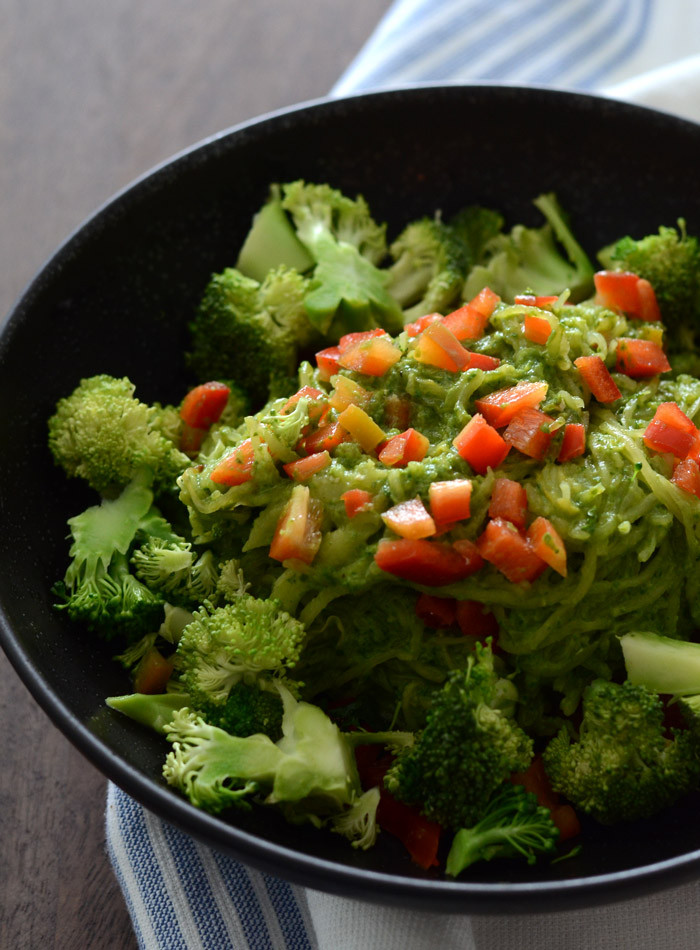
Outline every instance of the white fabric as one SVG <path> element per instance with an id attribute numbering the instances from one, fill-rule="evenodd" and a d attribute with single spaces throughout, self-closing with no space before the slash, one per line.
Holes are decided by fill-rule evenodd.
<path id="1" fill-rule="evenodd" d="M 700 947 L 700 883 L 693 883 L 636 900 L 576 912 L 507 916 L 448 916 L 370 905 L 296 887 L 252 870 L 201 845 L 151 815 L 121 791 L 110 786 L 106 826 L 110 856 L 129 908 L 140 947 L 150 950 L 214 950 L 268 948 L 275 950 L 596 950 L 696 950 Z M 700 121 L 700 2 L 696 0 L 397 0 L 332 92 L 337 95 L 437 79 L 531 82 L 595 91 Z"/>

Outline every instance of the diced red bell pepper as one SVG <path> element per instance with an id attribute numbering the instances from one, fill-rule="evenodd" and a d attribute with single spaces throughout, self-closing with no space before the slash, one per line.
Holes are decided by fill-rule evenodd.
<path id="1" fill-rule="evenodd" d="M 472 489 L 472 482 L 468 479 L 454 479 L 446 481 L 432 482 L 429 488 L 429 500 L 431 512 L 437 524 L 441 526 L 452 524 L 470 518 L 470 509 Z"/>
<path id="2" fill-rule="evenodd" d="M 486 474 L 489 468 L 496 469 L 504 460 L 508 453 L 510 447 L 491 424 L 487 422 L 481 414 L 477 413 L 453 440 L 453 444 L 462 458 L 479 474 Z"/>
<path id="3" fill-rule="evenodd" d="M 559 806 L 559 795 L 552 789 L 551 784 L 544 767 L 542 756 L 538 754 L 534 756 L 528 769 L 522 772 L 512 773 L 510 777 L 511 783 L 522 785 L 528 793 L 535 795 L 540 805 L 551 810 Z"/>
<path id="4" fill-rule="evenodd" d="M 551 819 L 559 831 L 559 840 L 564 841 L 578 836 L 581 832 L 581 825 L 578 817 L 573 807 L 569 804 L 564 803 L 559 805 L 551 811 Z"/>
<path id="5" fill-rule="evenodd" d="M 469 362 L 469 354 L 443 321 L 430 324 L 420 335 L 412 352 L 413 358 L 419 362 L 452 372 L 457 372 L 466 368 Z"/>
<path id="6" fill-rule="evenodd" d="M 475 401 L 476 407 L 490 425 L 499 428 L 506 426 L 517 413 L 526 408 L 537 408 L 545 398 L 549 385 L 545 382 L 524 382 L 512 387 L 496 391 Z"/>
<path id="7" fill-rule="evenodd" d="M 136 693 L 151 694 L 163 693 L 174 669 L 174 661 L 166 659 L 156 647 L 151 647 L 141 659 L 136 669 L 133 686 Z"/>
<path id="8" fill-rule="evenodd" d="M 550 521 L 540 516 L 535 519 L 528 529 L 527 536 L 534 552 L 554 570 L 562 576 L 567 576 L 567 555 L 563 540 Z"/>
<path id="9" fill-rule="evenodd" d="M 322 380 L 328 382 L 332 377 L 338 373 L 340 352 L 338 346 L 332 346 L 317 352 L 315 355 L 316 364 L 319 371 L 319 375 Z"/>
<path id="10" fill-rule="evenodd" d="M 341 354 L 350 348 L 360 343 L 382 336 L 388 336 L 387 331 L 381 328 L 376 328 L 366 331 L 353 332 L 343 335 L 339 340 L 338 347 Z"/>
<path id="11" fill-rule="evenodd" d="M 327 395 L 317 388 L 306 385 L 289 398 L 280 411 L 280 415 L 285 415 L 291 413 L 302 398 L 306 398 L 310 402 L 309 409 L 309 419 L 316 422 L 321 416 L 325 407 L 320 401 L 325 401 Z"/>
<path id="12" fill-rule="evenodd" d="M 444 324 L 455 336 L 459 340 L 475 340 L 482 337 L 490 315 L 469 304 L 465 305 L 450 313 L 444 318 Z"/>
<path id="13" fill-rule="evenodd" d="M 674 469 L 671 481 L 685 492 L 692 494 L 700 498 L 700 465 L 693 459 L 686 459 L 678 462 Z"/>
<path id="14" fill-rule="evenodd" d="M 655 294 L 649 282 L 633 273 L 618 271 L 600 271 L 593 276 L 596 290 L 595 302 L 602 306 L 621 311 L 633 318 L 648 321 L 661 321 L 661 316 Z"/>
<path id="15" fill-rule="evenodd" d="M 519 529 L 524 529 L 527 518 L 528 502 L 526 489 L 518 482 L 508 478 L 499 478 L 495 480 L 491 495 L 488 512 L 490 518 L 504 520 L 509 522 Z"/>
<path id="16" fill-rule="evenodd" d="M 427 453 L 430 444 L 428 439 L 415 429 L 411 428 L 389 439 L 378 454 L 379 461 L 390 467 L 402 467 L 413 461 L 421 462 Z"/>
<path id="17" fill-rule="evenodd" d="M 584 454 L 585 450 L 586 431 L 584 425 L 580 423 L 567 423 L 564 428 L 563 438 L 557 458 L 557 461 L 561 463 L 567 462 Z"/>
<path id="18" fill-rule="evenodd" d="M 474 559 L 469 559 L 453 546 L 442 542 L 423 539 L 415 540 L 402 538 L 394 540 L 380 540 L 374 558 L 377 565 L 381 570 L 406 580 L 429 587 L 445 586 L 466 578 L 480 568 L 481 564 L 477 566 Z"/>
<path id="19" fill-rule="evenodd" d="M 331 458 L 327 450 L 312 454 L 305 457 L 283 465 L 283 468 L 287 475 L 297 481 L 303 482 L 307 480 L 330 464 Z"/>
<path id="20" fill-rule="evenodd" d="M 368 376 L 380 377 L 386 374 L 391 367 L 401 359 L 401 353 L 384 330 L 379 335 L 371 330 L 372 335 L 349 344 L 340 353 L 338 362 L 340 366 Z"/>
<path id="21" fill-rule="evenodd" d="M 648 448 L 656 452 L 673 454 L 678 459 L 686 458 L 694 446 L 699 434 L 697 428 L 694 424 L 675 402 L 666 402 L 659 405 L 653 418 L 644 433 L 643 440 Z"/>
<path id="22" fill-rule="evenodd" d="M 416 613 L 420 620 L 428 627 L 439 629 L 447 628 L 454 625 L 456 621 L 456 607 L 457 603 L 454 598 L 443 598 L 428 594 L 422 592 L 416 603 Z"/>
<path id="23" fill-rule="evenodd" d="M 555 420 L 536 409 L 527 408 L 522 410 L 512 418 L 503 434 L 503 439 L 522 453 L 532 458 L 541 459 L 547 455 L 554 433 L 551 428 Z"/>
<path id="24" fill-rule="evenodd" d="M 501 300 L 500 296 L 493 291 L 489 287 L 485 287 L 469 301 L 469 305 L 473 307 L 486 317 L 490 317 Z"/>
<path id="25" fill-rule="evenodd" d="M 270 557 L 281 562 L 295 559 L 309 565 L 312 562 L 321 544 L 322 536 L 320 528 L 321 512 L 320 505 L 311 498 L 308 486 L 299 484 L 295 486 L 288 502 L 277 524 L 269 552 Z"/>
<path id="26" fill-rule="evenodd" d="M 404 538 L 413 540 L 431 537 L 436 531 L 435 522 L 426 509 L 421 499 L 417 497 L 398 504 L 385 511 L 381 516 L 386 525 L 395 533 Z"/>
<path id="27" fill-rule="evenodd" d="M 528 582 L 534 581 L 547 567 L 547 563 L 535 553 L 528 539 L 511 524 L 500 519 L 493 519 L 488 522 L 484 531 L 477 542 L 478 549 L 482 557 L 493 565 L 513 583 Z"/>
<path id="28" fill-rule="evenodd" d="M 574 362 L 583 380 L 596 400 L 603 403 L 615 401 L 622 395 L 601 357 L 597 355 L 590 355 L 577 358 Z"/>
<path id="29" fill-rule="evenodd" d="M 497 368 L 500 364 L 500 359 L 486 354 L 478 353 L 467 350 L 469 358 L 468 365 L 464 368 L 465 370 L 478 369 L 489 371 Z"/>
<path id="30" fill-rule="evenodd" d="M 443 316 L 439 313 L 429 313 L 404 326 L 404 330 L 410 338 L 417 336 L 431 324 L 436 322 L 440 322 L 443 320 Z"/>
<path id="31" fill-rule="evenodd" d="M 530 306 L 542 309 L 550 307 L 557 303 L 559 299 L 558 295 L 542 295 L 523 294 L 514 296 L 514 304 L 519 305 Z M 548 321 L 544 320 L 551 329 Z"/>
<path id="32" fill-rule="evenodd" d="M 462 633 L 467 636 L 473 636 L 482 641 L 489 637 L 495 639 L 498 635 L 499 630 L 498 623 L 493 613 L 480 602 L 471 600 L 465 600 L 456 602 L 456 621 Z"/>
<path id="33" fill-rule="evenodd" d="M 661 346 L 654 342 L 646 340 L 630 338 L 619 338 L 617 342 L 617 362 L 616 367 L 618 371 L 634 379 L 645 379 L 668 371 L 672 368 Z"/>
<path id="34" fill-rule="evenodd" d="M 245 483 L 253 478 L 254 460 L 254 447 L 251 439 L 246 439 L 215 467 L 210 476 L 211 480 L 217 484 L 229 487 Z"/>
<path id="35" fill-rule="evenodd" d="M 215 381 L 210 381 L 197 386 L 189 391 L 183 401 L 179 412 L 180 416 L 187 425 L 197 429 L 207 429 L 220 419 L 229 397 L 230 388 L 221 382 Z"/>
<path id="36" fill-rule="evenodd" d="M 528 341 L 542 345 L 546 344 L 552 331 L 552 326 L 546 318 L 529 315 L 524 318 L 523 325 L 523 334 Z"/>
<path id="37" fill-rule="evenodd" d="M 339 496 L 344 503 L 347 516 L 351 519 L 357 515 L 361 511 L 367 510 L 372 506 L 373 498 L 370 492 L 360 489 L 350 489 Z"/>
<path id="38" fill-rule="evenodd" d="M 209 432 L 208 428 L 197 428 L 189 425 L 183 421 L 181 425 L 179 444 L 180 451 L 193 458 L 198 454 L 202 444 Z"/>
<path id="39" fill-rule="evenodd" d="M 437 858 L 441 827 L 437 823 L 430 821 L 422 815 L 417 807 L 407 805 L 395 799 L 386 790 L 382 790 L 377 813 L 377 820 L 381 829 L 398 838 L 405 846 L 414 862 L 426 870 L 438 864 Z"/>
<path id="40" fill-rule="evenodd" d="M 461 556 L 465 563 L 465 570 L 468 571 L 468 577 L 482 569 L 484 565 L 484 560 L 480 553 L 476 544 L 472 541 L 468 539 L 458 539 L 452 543 L 453 549 Z"/>
<path id="41" fill-rule="evenodd" d="M 298 451 L 308 454 L 312 454 L 325 451 L 331 452 L 339 445 L 343 442 L 352 440 L 350 434 L 337 422 L 319 427 L 313 432 L 303 438 L 297 446 Z"/>

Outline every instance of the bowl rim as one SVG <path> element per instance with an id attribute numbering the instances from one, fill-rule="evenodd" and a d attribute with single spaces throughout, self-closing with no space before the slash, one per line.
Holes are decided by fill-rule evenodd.
<path id="1" fill-rule="evenodd" d="M 111 750 L 69 708 L 32 665 L 0 601 L 0 644 L 20 679 L 56 727 L 103 775 L 152 812 L 199 840 L 265 872 L 308 887 L 373 903 L 403 905 L 409 900 L 420 900 L 422 910 L 462 914 L 531 913 L 596 905 L 632 898 L 697 877 L 700 866 L 700 849 L 632 869 L 554 881 L 484 883 L 412 877 L 363 869 L 298 851 L 246 831 L 193 806 L 170 789 L 133 769 L 126 759 Z M 298 113 L 377 98 L 400 97 L 442 91 L 500 90 L 515 95 L 537 93 L 549 99 L 562 98 L 599 102 L 620 112 L 648 112 L 671 122 L 700 129 L 699 123 L 658 109 L 615 99 L 597 93 L 512 83 L 435 81 L 373 90 L 342 96 L 324 96 L 272 110 L 208 135 L 149 168 L 112 194 L 74 228 L 35 271 L 0 324 L 0 353 L 11 336 L 15 322 L 49 270 L 60 269 L 67 257 L 104 224 L 110 210 L 130 195 L 134 196 L 198 152 L 202 153 L 224 140 L 268 123 L 288 119 Z M 546 899 L 554 900 L 556 907 L 546 906 Z"/>

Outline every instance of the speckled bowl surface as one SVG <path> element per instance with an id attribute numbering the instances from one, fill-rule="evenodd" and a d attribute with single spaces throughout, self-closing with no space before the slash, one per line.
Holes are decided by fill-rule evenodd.
<path id="1" fill-rule="evenodd" d="M 577 235 L 591 252 L 625 233 L 641 235 L 685 216 L 691 232 L 700 230 L 700 127 L 664 114 L 594 97 L 539 89 L 485 86 L 430 86 L 303 105 L 256 120 L 207 140 L 148 174 L 96 212 L 47 262 L 12 311 L 0 335 L 0 452 L 0 506 L 3 539 L 0 548 L 0 641 L 20 676 L 57 726 L 109 777 L 153 811 L 210 844 L 264 870 L 310 886 L 364 899 L 453 912 L 542 911 L 618 900 L 695 877 L 700 870 L 700 827 L 697 798 L 688 799 L 650 824 L 604 829 L 587 826 L 581 855 L 553 866 L 492 862 L 453 882 L 415 868 L 397 841 L 384 834 L 375 849 L 359 854 L 337 836 L 291 826 L 260 809 L 229 822 L 200 812 L 160 781 L 164 741 L 104 707 L 104 697 L 129 691 L 129 683 L 104 646 L 52 610 L 51 584 L 64 573 L 67 561 L 66 519 L 94 501 L 82 485 L 66 480 L 53 465 L 46 447 L 46 422 L 58 398 L 73 390 L 80 378 L 97 373 L 131 376 L 142 399 L 177 403 L 188 381 L 183 359 L 187 324 L 210 273 L 234 263 L 239 245 L 271 182 L 306 178 L 365 195 L 376 217 L 388 221 L 394 234 L 405 221 L 441 208 L 446 214 L 470 202 L 501 208 L 510 223 L 538 221 L 530 200 L 543 191 L 555 190 L 572 217 Z"/>

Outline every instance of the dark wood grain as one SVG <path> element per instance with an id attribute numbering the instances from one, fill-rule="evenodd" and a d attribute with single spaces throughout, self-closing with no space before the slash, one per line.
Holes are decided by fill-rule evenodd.
<path id="1" fill-rule="evenodd" d="M 387 0 L 255 0 L 207 0 L 206 4 L 183 0 L 114 0 L 110 4 L 86 0 L 0 0 L 0 316 L 4 315 L 25 284 L 59 242 L 110 195 L 155 164 L 205 136 L 266 111 L 324 95 L 361 46 L 389 4 Z M 0 790 L 0 947 L 14 950 L 110 948 L 129 950 L 136 946 L 129 918 L 104 848 L 105 781 L 51 724 L 0 654 L 0 720 L 4 734 Z"/>

